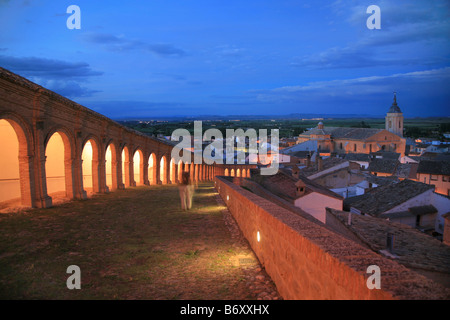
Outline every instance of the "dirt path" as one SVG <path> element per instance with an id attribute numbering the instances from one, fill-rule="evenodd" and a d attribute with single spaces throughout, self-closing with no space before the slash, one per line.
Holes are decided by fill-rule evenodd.
<path id="1" fill-rule="evenodd" d="M 177 299 L 214 300 L 281 299 L 273 283 L 262 268 L 211 183 L 202 183 L 196 191 L 192 210 L 186 212 L 180 209 L 177 186 L 171 185 L 131 188 L 106 195 L 96 196 L 86 201 L 73 201 L 48 209 L 37 209 L 0 215 L 0 298 L 5 299 L 135 299 L 166 300 Z M 81 270 L 81 290 L 68 290 L 66 286 L 67 275 L 66 270 L 69 265 L 78 265 Z"/>

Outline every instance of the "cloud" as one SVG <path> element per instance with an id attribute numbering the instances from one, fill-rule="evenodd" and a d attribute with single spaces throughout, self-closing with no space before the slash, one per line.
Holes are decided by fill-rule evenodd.
<path id="1" fill-rule="evenodd" d="M 394 91 L 412 92 L 411 93 L 420 96 L 422 91 L 427 96 L 431 95 L 430 92 L 441 94 L 446 92 L 445 85 L 450 79 L 450 67 L 443 68 L 405 73 L 399 73 L 383 76 L 373 76 L 348 79 L 339 79 L 327 81 L 322 81 L 312 82 L 305 85 L 286 86 L 276 88 L 269 90 L 255 90 L 248 92 L 255 94 L 258 100 L 266 102 L 297 101 L 302 99 L 311 100 L 318 98 L 330 98 L 335 99 L 339 97 L 366 97 L 369 95 L 376 95 L 385 94 Z"/>
<path id="2" fill-rule="evenodd" d="M 107 50 L 120 52 L 123 51 L 139 50 L 148 51 L 161 57 L 183 57 L 187 55 L 186 51 L 176 47 L 172 44 L 156 43 L 148 43 L 138 40 L 133 40 L 127 39 L 122 36 L 116 36 L 111 34 L 103 33 L 87 33 L 83 35 L 83 40 L 89 43 L 101 46 Z"/>
<path id="3" fill-rule="evenodd" d="M 93 70 L 88 63 L 82 62 L 72 62 L 60 60 L 35 57 L 23 57 L 19 58 L 10 56 L 0 55 L 0 65 L 6 69 L 10 70 L 50 90 L 69 98 L 80 97 L 88 97 L 99 91 L 86 88 L 80 83 L 86 82 L 92 77 L 100 76 L 104 73 Z"/>
<path id="4" fill-rule="evenodd" d="M 342 68 L 361 68 L 385 66 L 394 66 L 417 65 L 436 67 L 448 64 L 450 60 L 448 54 L 448 35 L 450 31 L 449 6 L 448 2 L 441 0 L 429 1 L 431 2 L 415 1 L 402 2 L 380 1 L 376 4 L 381 8 L 381 30 L 367 30 L 366 21 L 369 16 L 366 11 L 368 5 L 355 4 L 355 1 L 336 1 L 328 6 L 332 12 L 348 23 L 353 28 L 359 31 L 360 38 L 343 46 L 329 48 L 320 52 L 296 58 L 290 65 L 300 67 L 335 69 Z"/>
<path id="5" fill-rule="evenodd" d="M 25 76 L 31 76 L 43 78 L 59 79 L 84 78 L 94 76 L 99 76 L 103 74 L 102 72 L 92 70 L 88 63 L 82 62 L 71 62 L 60 60 L 35 57 L 23 57 L 19 58 L 5 55 L 0 55 L 0 63 L 3 67 L 12 71 L 17 72 Z"/>

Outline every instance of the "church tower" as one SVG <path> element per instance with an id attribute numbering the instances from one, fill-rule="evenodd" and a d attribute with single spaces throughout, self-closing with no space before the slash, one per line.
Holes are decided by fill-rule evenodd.
<path id="1" fill-rule="evenodd" d="M 398 105 L 397 106 L 396 96 L 396 92 L 394 92 L 394 98 L 392 106 L 390 108 L 387 113 L 385 120 L 385 129 L 401 137 L 403 137 L 403 123 L 404 119 L 403 114 Z"/>

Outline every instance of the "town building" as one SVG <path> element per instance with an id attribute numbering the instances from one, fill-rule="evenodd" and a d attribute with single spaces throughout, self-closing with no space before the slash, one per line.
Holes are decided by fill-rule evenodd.
<path id="1" fill-rule="evenodd" d="M 382 186 L 369 190 L 365 194 L 345 199 L 344 202 L 344 209 L 353 213 L 397 221 L 420 229 L 427 232 L 436 232 L 442 235 L 444 230 L 444 219 L 441 217 L 448 212 L 450 207 L 450 198 L 434 192 L 434 185 L 431 185 L 406 179 L 396 183 Z"/>
<path id="2" fill-rule="evenodd" d="M 343 206 L 343 197 L 326 188 L 302 175 L 298 167 L 295 166 L 291 169 L 284 168 L 279 170 L 277 174 L 264 176 L 257 174 L 252 174 L 252 179 L 277 196 L 288 201 L 312 216 L 321 222 L 325 223 L 326 207 L 342 210 Z"/>
<path id="3" fill-rule="evenodd" d="M 328 127 L 322 122 L 319 122 L 318 126 L 299 135 L 297 142 L 300 143 L 312 140 L 317 141 L 319 154 L 324 155 L 336 153 L 338 154 L 353 153 L 365 153 L 367 154 L 379 151 L 392 151 L 404 155 L 406 148 L 406 140 L 403 136 L 403 116 L 400 109 L 397 104 L 395 94 L 394 101 L 386 116 L 386 129 L 364 128 Z"/>
<path id="4" fill-rule="evenodd" d="M 450 196 L 450 161 L 444 161 L 421 160 L 418 165 L 417 172 L 417 180 L 424 183 L 429 184 L 434 186 L 436 192 L 445 195 Z"/>

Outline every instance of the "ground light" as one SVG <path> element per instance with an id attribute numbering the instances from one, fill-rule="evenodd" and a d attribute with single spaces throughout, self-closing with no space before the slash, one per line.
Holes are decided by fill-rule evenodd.
<path id="1" fill-rule="evenodd" d="M 260 233 L 261 232 L 257 231 L 257 241 L 260 242 L 261 238 Z"/>

